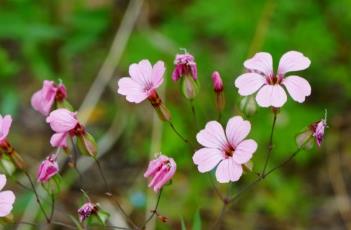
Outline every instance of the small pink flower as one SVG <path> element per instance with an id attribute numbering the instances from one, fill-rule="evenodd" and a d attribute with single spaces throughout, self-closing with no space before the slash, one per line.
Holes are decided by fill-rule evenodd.
<path id="1" fill-rule="evenodd" d="M 315 139 L 318 146 L 319 147 L 320 147 L 322 142 L 324 138 L 324 131 L 327 126 L 326 119 L 323 119 L 318 122 L 315 122 L 315 123 L 311 125 L 311 129 L 313 134 L 312 134 Z"/>
<path id="2" fill-rule="evenodd" d="M 257 148 L 257 144 L 253 139 L 244 140 L 249 133 L 251 128 L 250 122 L 242 119 L 240 116 L 235 116 L 228 121 L 225 132 L 220 122 L 214 121 L 207 122 L 205 129 L 201 130 L 197 135 L 197 141 L 205 147 L 195 152 L 193 156 L 193 162 L 198 166 L 198 170 L 202 173 L 210 171 L 217 166 L 216 175 L 217 180 L 221 183 L 234 182 L 239 180 L 243 172 L 243 165 L 249 162 Z"/>
<path id="3" fill-rule="evenodd" d="M 213 89 L 214 87 L 215 92 L 222 92 L 223 90 L 223 83 L 220 75 L 218 71 L 216 71 L 212 73 Z"/>
<path id="4" fill-rule="evenodd" d="M 175 66 L 175 69 L 173 70 L 172 77 L 173 80 L 176 81 L 182 77 L 186 75 L 191 76 L 195 80 L 197 80 L 197 65 L 194 58 L 191 54 L 187 53 L 183 54 L 177 54 L 174 62 Z"/>
<path id="5" fill-rule="evenodd" d="M 98 211 L 98 207 L 97 204 L 89 202 L 88 202 L 84 204 L 83 205 L 82 207 L 78 209 L 78 211 L 80 222 L 82 222 L 90 216 L 92 215 L 96 215 Z"/>
<path id="6" fill-rule="evenodd" d="M 4 187 L 6 184 L 7 180 L 5 175 L 1 174 L 0 175 L 0 217 L 4 217 L 10 214 L 13 208 L 13 205 L 15 201 L 15 196 L 13 192 L 11 191 L 1 191 Z"/>
<path id="7" fill-rule="evenodd" d="M 41 163 L 39 168 L 37 172 L 37 181 L 42 183 L 45 182 L 49 181 L 51 178 L 59 172 L 59 167 L 57 161 L 57 156 L 54 154 L 53 154 L 49 156 Z"/>
<path id="8" fill-rule="evenodd" d="M 9 115 L 7 115 L 3 117 L 0 114 L 0 144 L 6 141 L 7 135 L 8 137 L 9 132 L 12 122 L 12 117 Z"/>
<path id="9" fill-rule="evenodd" d="M 75 135 L 84 134 L 84 129 L 79 123 L 76 116 L 78 114 L 65 109 L 59 109 L 52 111 L 48 117 L 47 116 L 46 122 L 50 124 L 52 130 L 56 132 L 52 137 L 50 141 L 51 145 L 54 147 L 67 147 L 67 139 L 68 135 Z"/>
<path id="10" fill-rule="evenodd" d="M 176 171 L 176 164 L 174 160 L 164 155 L 159 155 L 157 158 L 151 161 L 150 162 L 146 171 L 144 174 L 144 177 L 152 177 L 152 179 L 150 183 L 149 182 L 149 187 L 152 187 L 155 192 L 158 192 L 167 182 L 171 180 Z"/>
<path id="11" fill-rule="evenodd" d="M 153 94 L 158 87 L 162 84 L 164 79 L 163 77 L 165 70 L 164 62 L 158 61 L 153 67 L 149 60 L 143 60 L 138 63 L 130 65 L 129 70 L 130 77 L 125 77 L 121 78 L 118 82 L 118 93 L 122 95 L 126 96 L 127 101 L 135 103 L 139 103 L 143 101 Z"/>
<path id="12" fill-rule="evenodd" d="M 42 89 L 33 94 L 31 101 L 32 107 L 37 111 L 46 116 L 48 115 L 55 101 L 60 101 L 64 100 L 67 96 L 66 87 L 62 84 L 57 85 L 52 81 L 44 80 Z"/>
<path id="13" fill-rule="evenodd" d="M 263 107 L 270 107 L 270 106 L 278 108 L 283 106 L 287 100 L 287 96 L 282 86 L 283 84 L 292 98 L 292 99 L 300 103 L 304 102 L 306 97 L 311 94 L 311 87 L 307 80 L 301 77 L 293 75 L 288 77 L 284 77 L 287 72 L 304 70 L 310 66 L 311 61 L 301 53 L 296 51 L 289 51 L 282 56 L 279 63 L 277 74 L 273 72 L 272 56 L 268 53 L 264 52 L 257 53 L 254 57 L 245 61 L 244 65 L 248 72 L 241 75 L 235 80 L 235 85 L 239 90 L 239 94 L 242 96 L 247 96 L 253 94 L 258 91 L 256 98 L 258 104 Z"/>

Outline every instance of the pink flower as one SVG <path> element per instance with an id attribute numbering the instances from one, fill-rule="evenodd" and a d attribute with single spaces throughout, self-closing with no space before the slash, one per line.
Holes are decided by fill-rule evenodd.
<path id="1" fill-rule="evenodd" d="M 84 204 L 83 205 L 82 207 L 78 209 L 78 211 L 80 222 L 82 222 L 90 216 L 93 215 L 97 214 L 98 210 L 98 208 L 97 204 L 91 203 L 92 202 L 88 202 Z"/>
<path id="2" fill-rule="evenodd" d="M 11 191 L 1 191 L 4 187 L 6 184 L 6 180 L 7 182 L 6 176 L 2 174 L 0 174 L 0 213 L 0 217 L 4 217 L 8 215 L 9 215 L 13 208 L 13 205 L 15 201 L 15 196 L 13 192 Z"/>
<path id="3" fill-rule="evenodd" d="M 151 177 L 152 179 L 150 183 L 149 182 L 149 187 L 152 187 L 155 192 L 158 192 L 167 182 L 171 180 L 176 171 L 176 164 L 174 160 L 164 155 L 159 155 L 157 158 L 151 161 L 150 162 L 146 171 L 144 174 L 144 177 Z"/>
<path id="4" fill-rule="evenodd" d="M 213 89 L 214 87 L 215 92 L 222 92 L 223 90 L 223 83 L 220 75 L 219 72 L 216 71 L 212 73 Z"/>
<path id="5" fill-rule="evenodd" d="M 243 172 L 243 165 L 249 161 L 257 148 L 257 144 L 253 139 L 243 140 L 249 134 L 251 127 L 250 122 L 244 120 L 239 116 L 235 116 L 228 121 L 225 132 L 219 121 L 211 121 L 207 123 L 205 129 L 201 130 L 197 135 L 197 141 L 205 147 L 195 152 L 193 156 L 193 162 L 198 166 L 198 170 L 202 173 L 210 171 L 217 166 L 216 175 L 217 180 L 221 183 L 234 182 L 239 180 Z"/>
<path id="6" fill-rule="evenodd" d="M 46 116 L 48 115 L 55 101 L 63 101 L 67 96 L 66 87 L 62 84 L 57 85 L 52 81 L 44 80 L 42 89 L 33 94 L 31 101 L 32 107 L 37 111 Z"/>
<path id="7" fill-rule="evenodd" d="M 315 139 L 318 146 L 319 147 L 320 147 L 322 142 L 324 138 L 324 131 L 327 126 L 326 119 L 323 119 L 318 122 L 315 122 L 315 123 L 311 125 L 312 134 Z"/>
<path id="8" fill-rule="evenodd" d="M 259 105 L 263 107 L 268 107 L 272 106 L 277 108 L 282 107 L 287 100 L 287 96 L 282 86 L 283 84 L 292 98 L 292 99 L 300 103 L 304 102 L 306 97 L 311 94 L 311 88 L 307 80 L 298 76 L 293 75 L 285 78 L 285 73 L 292 71 L 299 71 L 308 68 L 310 64 L 310 60 L 301 53 L 296 51 L 289 51 L 282 56 L 279 63 L 277 74 L 273 72 L 272 56 L 269 53 L 263 52 L 258 53 L 253 57 L 244 62 L 244 66 L 249 72 L 240 75 L 235 81 L 235 85 L 239 90 L 239 95 L 246 96 L 253 94 L 257 91 L 256 100 Z"/>
<path id="9" fill-rule="evenodd" d="M 3 117 L 0 114 L 0 144 L 6 141 L 7 135 L 8 137 L 9 132 L 12 122 L 12 117 L 9 115 L 7 115 Z"/>
<path id="10" fill-rule="evenodd" d="M 84 133 L 84 129 L 79 123 L 76 116 L 78 114 L 65 109 L 58 109 L 53 111 L 52 111 L 48 117 L 47 116 L 46 122 L 50 124 L 52 130 L 56 132 L 52 137 L 50 141 L 51 145 L 54 147 L 67 147 L 67 139 L 68 135 L 77 135 L 82 134 Z"/>
<path id="11" fill-rule="evenodd" d="M 197 65 L 194 58 L 191 54 L 187 53 L 183 54 L 177 54 L 174 62 L 175 66 L 175 69 L 173 70 L 172 77 L 173 80 L 176 81 L 180 78 L 186 75 L 190 76 L 195 80 L 197 80 Z"/>
<path id="12" fill-rule="evenodd" d="M 164 62 L 158 61 L 153 67 L 149 60 L 143 60 L 138 63 L 130 65 L 129 70 L 130 77 L 125 77 L 121 78 L 118 82 L 118 93 L 122 95 L 126 96 L 127 101 L 135 103 L 139 103 L 143 101 L 153 94 L 158 87 L 163 83 L 163 77 L 165 70 Z"/>
<path id="13" fill-rule="evenodd" d="M 41 163 L 39 168 L 37 172 L 37 181 L 42 183 L 45 182 L 49 181 L 52 177 L 58 173 L 59 169 L 58 163 L 57 162 L 57 158 L 55 154 L 53 154 L 49 156 Z"/>

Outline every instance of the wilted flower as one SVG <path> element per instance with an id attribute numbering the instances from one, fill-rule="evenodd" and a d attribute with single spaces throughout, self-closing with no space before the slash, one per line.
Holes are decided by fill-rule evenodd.
<path id="1" fill-rule="evenodd" d="M 173 70 L 172 77 L 173 80 L 176 81 L 179 79 L 183 80 L 182 81 L 182 91 L 185 97 L 189 99 L 194 99 L 196 95 L 197 95 L 199 90 L 199 86 L 197 80 L 197 66 L 193 56 L 188 53 L 184 53 L 186 54 L 177 54 L 174 62 L 175 66 L 175 69 Z"/>
<path id="2" fill-rule="evenodd" d="M 98 211 L 98 207 L 97 204 L 89 202 L 86 202 L 82 207 L 78 209 L 78 211 L 80 222 L 82 222 L 90 216 L 92 215 L 96 215 Z"/>
<path id="3" fill-rule="evenodd" d="M 298 76 L 293 75 L 285 78 L 285 73 L 292 71 L 299 71 L 308 68 L 310 64 L 310 60 L 301 53 L 296 51 L 289 51 L 282 56 L 279 63 L 277 74 L 273 72 L 272 56 L 268 53 L 264 52 L 257 53 L 254 57 L 245 61 L 244 66 L 249 72 L 240 75 L 235 81 L 235 85 L 239 90 L 239 95 L 246 96 L 253 94 L 257 91 L 256 100 L 258 104 L 263 107 L 270 107 L 270 106 L 278 108 L 284 105 L 287 100 L 287 96 L 282 86 L 283 84 L 292 98 L 292 99 L 300 103 L 304 102 L 306 97 L 311 94 L 311 88 L 307 80 Z"/>
<path id="4" fill-rule="evenodd" d="M 217 166 L 216 175 L 217 181 L 221 183 L 234 182 L 240 179 L 243 172 L 243 165 L 249 162 L 257 148 L 257 144 L 253 139 L 244 140 L 249 133 L 251 128 L 250 122 L 242 119 L 240 116 L 235 116 L 228 121 L 225 132 L 220 122 L 214 121 L 207 122 L 205 129 L 201 130 L 197 135 L 197 141 L 205 147 L 195 152 L 193 156 L 193 162 L 198 166 L 198 170 L 202 173 L 210 171 Z"/>
<path id="5" fill-rule="evenodd" d="M 149 187 L 153 188 L 155 192 L 157 192 L 168 182 L 169 182 L 175 173 L 176 169 L 176 164 L 174 160 L 164 155 L 159 155 L 157 158 L 151 161 L 150 162 L 146 171 L 144 174 L 144 177 L 151 177 L 152 179 L 150 183 L 149 182 Z"/>
<path id="6" fill-rule="evenodd" d="M 197 80 L 197 65 L 194 58 L 191 54 L 187 53 L 183 54 L 177 54 L 174 62 L 175 66 L 175 69 L 173 70 L 172 77 L 173 80 L 176 81 L 181 77 L 190 76 L 195 80 Z"/>
<path id="7" fill-rule="evenodd" d="M 31 101 L 32 107 L 37 111 L 46 116 L 48 115 L 55 101 L 58 102 L 62 102 L 67 96 L 66 88 L 65 87 L 62 83 L 58 84 L 56 84 L 52 81 L 45 80 L 43 83 L 42 89 L 41 89 L 32 95 Z"/>
<path id="8" fill-rule="evenodd" d="M 4 217 L 10 214 L 13 208 L 13 204 L 15 201 L 15 196 L 13 192 L 11 191 L 1 191 L 4 187 L 6 184 L 7 180 L 5 175 L 1 174 L 0 175 L 0 217 Z"/>
<path id="9" fill-rule="evenodd" d="M 59 167 L 57 161 L 57 156 L 54 154 L 53 154 L 49 156 L 41 163 L 37 172 L 37 181 L 42 183 L 45 182 L 49 181 L 52 177 L 58 173 L 59 169 Z"/>
<path id="10" fill-rule="evenodd" d="M 320 147 L 321 144 L 324 138 L 324 131 L 327 126 L 326 119 L 325 119 L 320 120 L 320 121 L 313 124 L 312 125 L 313 136 L 315 139 L 318 146 Z"/>

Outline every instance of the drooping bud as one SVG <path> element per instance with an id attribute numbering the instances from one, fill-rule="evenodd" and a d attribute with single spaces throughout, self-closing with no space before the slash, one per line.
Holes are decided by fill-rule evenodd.
<path id="1" fill-rule="evenodd" d="M 314 138 L 318 147 L 320 147 L 324 137 L 325 128 L 327 128 L 327 119 L 325 114 L 325 118 L 318 121 L 314 122 L 310 125 L 304 131 L 297 135 L 296 140 L 297 144 L 299 147 L 306 146 L 307 148 L 311 148 L 312 146 L 312 139 Z"/>
<path id="2" fill-rule="evenodd" d="M 149 187 L 153 188 L 154 191 L 157 192 L 166 184 L 171 180 L 175 173 L 176 169 L 176 164 L 174 160 L 164 155 L 160 155 L 155 159 L 151 161 L 150 161 L 149 165 L 145 173 L 144 172 L 144 177 L 150 177 L 152 178 L 150 184 L 149 182 Z"/>
<path id="3" fill-rule="evenodd" d="M 53 155 L 48 156 L 40 165 L 37 172 L 37 181 L 43 183 L 43 182 L 47 182 L 54 176 L 59 172 L 59 167 L 57 161 L 57 157 L 55 154 L 51 154 Z"/>

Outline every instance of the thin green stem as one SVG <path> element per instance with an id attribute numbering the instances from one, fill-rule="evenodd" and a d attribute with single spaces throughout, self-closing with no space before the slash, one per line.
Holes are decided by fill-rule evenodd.
<path id="1" fill-rule="evenodd" d="M 24 174 L 25 174 L 29 181 L 36 198 L 37 204 L 38 202 L 39 207 L 45 218 L 48 224 L 49 222 L 50 224 L 50 220 L 47 215 L 44 208 L 43 207 L 41 202 L 39 198 L 39 196 L 37 192 L 34 184 L 29 174 L 26 170 L 23 170 Z"/>
<path id="2" fill-rule="evenodd" d="M 154 209 L 150 211 L 153 213 L 149 216 L 149 217 L 144 223 L 140 229 L 145 229 L 146 225 L 150 222 L 157 213 L 158 205 L 159 207 L 160 200 L 162 193 L 162 189 L 163 191 L 162 187 L 161 190 L 159 192 L 156 204 Z"/>
<path id="3" fill-rule="evenodd" d="M 50 222 L 51 222 L 53 218 L 55 209 L 55 195 L 52 191 L 51 196 L 51 207 L 50 218 L 49 216 Z"/>
<path id="4" fill-rule="evenodd" d="M 266 171 L 266 169 L 268 165 L 269 159 L 270 159 L 273 148 L 273 143 L 274 131 L 276 123 L 277 117 L 277 113 L 274 111 L 273 121 L 271 129 L 270 137 L 269 142 L 267 148 L 267 153 L 265 162 L 264 167 L 262 171 L 262 175 L 264 175 Z"/>
<path id="5" fill-rule="evenodd" d="M 170 121 L 168 122 L 170 126 L 174 132 L 184 143 L 188 145 L 193 149 L 194 149 L 194 147 L 191 142 L 187 139 L 181 134 L 180 133 L 175 127 L 173 123 Z"/>

